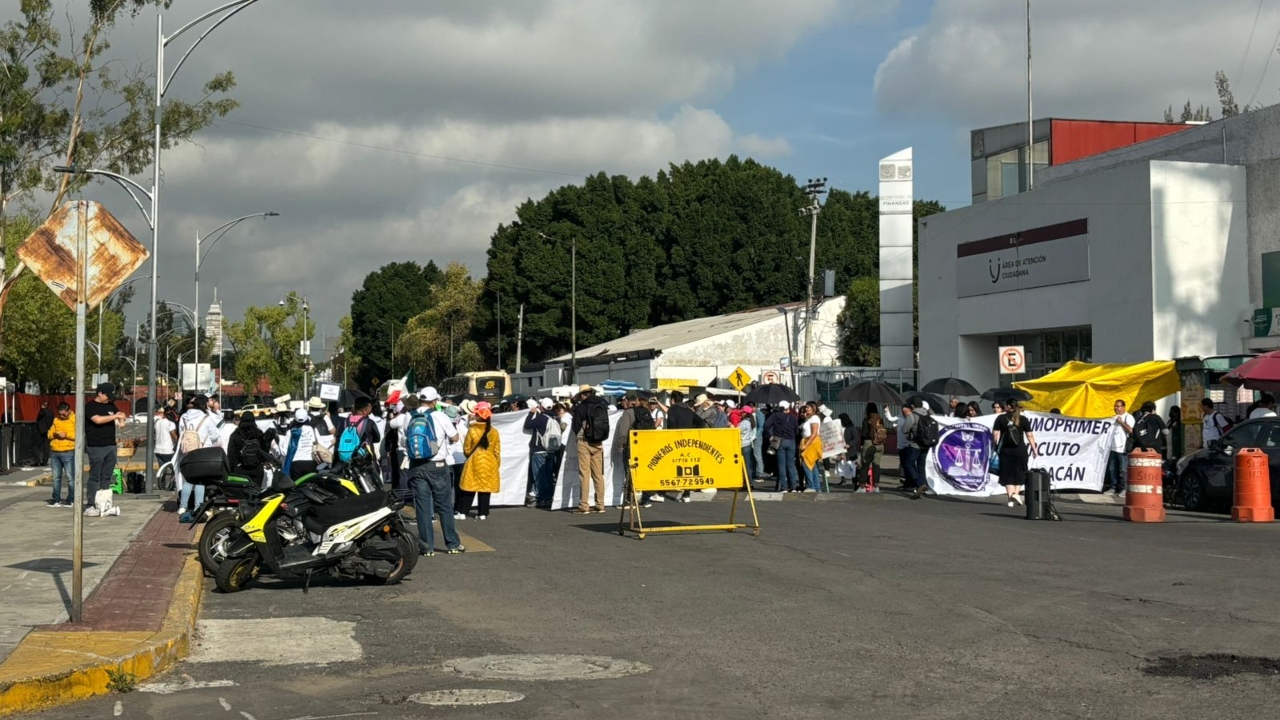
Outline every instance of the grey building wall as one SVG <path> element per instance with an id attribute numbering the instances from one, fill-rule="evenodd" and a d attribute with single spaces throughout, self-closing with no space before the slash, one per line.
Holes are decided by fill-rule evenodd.
<path id="1" fill-rule="evenodd" d="M 1263 300 L 1260 257 L 1262 253 L 1280 251 L 1280 200 L 1277 196 L 1277 191 L 1280 187 L 1280 160 L 1267 160 L 1247 165 L 1246 172 L 1248 212 L 1247 222 L 1249 251 L 1249 300 L 1256 307 L 1261 307 Z"/>

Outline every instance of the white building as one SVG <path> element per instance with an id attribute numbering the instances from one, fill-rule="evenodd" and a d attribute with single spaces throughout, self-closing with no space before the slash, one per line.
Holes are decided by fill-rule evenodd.
<path id="1" fill-rule="evenodd" d="M 1032 191 L 929 217 L 919 224 L 919 326 L 921 379 L 958 376 L 981 388 L 1046 374 L 1072 358 L 1102 364 L 1239 353 L 1246 348 L 1250 314 L 1260 298 L 1252 298 L 1251 269 L 1259 264 L 1260 247 L 1253 241 L 1250 197 L 1280 189 L 1270 177 L 1255 184 L 1255 168 L 1237 164 L 1180 161 L 1174 152 L 1165 160 L 1141 159 L 1140 148 L 1175 143 L 1186 147 L 1200 131 L 1221 133 L 1211 125 L 1081 161 L 1092 168 L 1083 173 L 1065 164 Z M 1025 346 L 1028 371 L 1017 377 L 999 375 L 998 346 Z"/>
<path id="2" fill-rule="evenodd" d="M 223 351 L 223 315 L 219 303 L 215 301 L 210 306 L 205 318 L 205 325 L 204 332 L 209 351 L 209 356 L 221 355 Z"/>
<path id="3" fill-rule="evenodd" d="M 634 382 L 641 387 L 671 389 L 693 386 L 730 387 L 728 376 L 740 367 L 755 381 L 776 380 L 790 385 L 789 367 L 802 364 L 805 353 L 805 320 L 802 302 L 680 322 L 634 332 L 627 336 L 576 351 L 577 383 L 598 384 L 608 379 Z M 811 363 L 815 365 L 836 365 L 839 350 L 837 318 L 844 306 L 843 296 L 822 301 L 814 315 Z M 513 392 L 526 393 L 568 382 L 573 355 L 567 354 L 547 362 L 540 370 L 512 375 Z"/>

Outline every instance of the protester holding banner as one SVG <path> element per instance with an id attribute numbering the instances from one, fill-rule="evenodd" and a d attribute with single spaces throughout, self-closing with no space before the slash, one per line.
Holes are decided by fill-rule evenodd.
<path id="1" fill-rule="evenodd" d="M 1038 450 L 1035 437 L 1029 420 L 1023 416 L 1021 408 L 1015 400 L 1009 400 L 1008 411 L 996 419 L 993 429 L 993 442 L 998 451 L 999 463 L 999 482 L 1005 489 L 1007 496 L 1007 506 L 1013 507 L 1017 504 L 1023 504 L 1021 493 L 1026 481 L 1030 456 L 1037 454 Z"/>

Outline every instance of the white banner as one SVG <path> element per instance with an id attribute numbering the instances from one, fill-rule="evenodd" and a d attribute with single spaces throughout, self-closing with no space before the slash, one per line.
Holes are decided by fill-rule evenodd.
<path id="1" fill-rule="evenodd" d="M 527 411 L 494 414 L 491 425 L 499 431 L 501 442 L 501 490 L 491 497 L 491 506 L 519 506 L 524 504 L 528 486 L 529 452 L 530 436 L 523 431 L 523 424 L 528 415 Z M 614 456 L 612 451 L 615 429 L 621 413 L 611 406 L 610 411 L 610 438 L 604 442 L 604 475 L 607 506 L 621 506 L 625 479 L 625 468 L 620 456 Z M 578 506 L 579 483 L 576 440 L 569 438 L 557 480 L 552 509 L 560 509 Z"/>
<path id="2" fill-rule="evenodd" d="M 1047 470 L 1052 478 L 1051 486 L 1054 491 L 1088 490 L 1101 491 L 1111 446 L 1112 419 L 1081 419 L 1036 412 L 1025 412 L 1024 416 L 1029 420 L 1040 454 L 1030 460 L 1030 466 Z M 926 463 L 928 485 L 936 494 L 980 496 L 1004 494 L 996 475 L 988 472 L 992 452 L 992 430 L 997 414 L 970 419 L 935 417 L 940 426 L 939 444 L 928 452 Z"/>

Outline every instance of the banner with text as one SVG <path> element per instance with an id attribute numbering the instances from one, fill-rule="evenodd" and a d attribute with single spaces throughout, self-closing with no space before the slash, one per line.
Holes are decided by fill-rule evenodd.
<path id="1" fill-rule="evenodd" d="M 1052 489 L 1058 491 L 1085 490 L 1101 491 L 1111 444 L 1110 440 L 1113 424 L 1111 419 L 1081 419 L 1036 412 L 1026 412 L 1040 454 L 1030 460 L 1029 466 L 1049 471 Z M 992 430 L 998 414 L 969 419 L 935 417 L 940 426 L 939 443 L 929 451 L 926 462 L 928 484 L 938 495 L 995 495 L 1004 493 L 996 475 L 988 472 L 993 451 Z"/>

